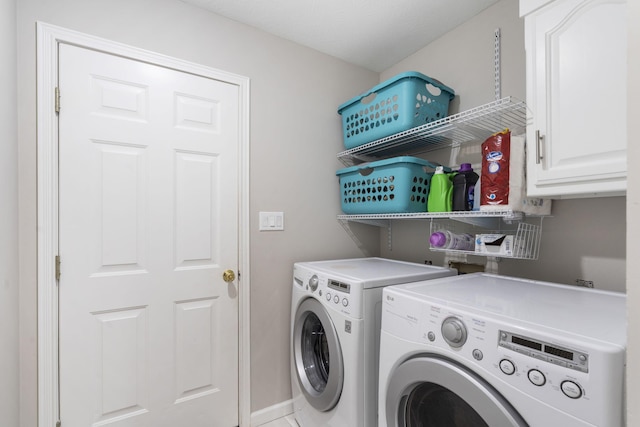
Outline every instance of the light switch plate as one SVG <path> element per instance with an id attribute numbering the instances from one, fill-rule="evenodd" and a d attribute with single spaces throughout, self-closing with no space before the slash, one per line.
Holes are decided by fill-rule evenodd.
<path id="1" fill-rule="evenodd" d="M 284 230 L 284 212 L 259 212 L 259 231 L 280 231 Z"/>

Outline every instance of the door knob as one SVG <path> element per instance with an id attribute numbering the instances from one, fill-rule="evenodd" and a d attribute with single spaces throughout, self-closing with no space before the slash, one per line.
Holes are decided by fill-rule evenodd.
<path id="1" fill-rule="evenodd" d="M 235 281 L 235 272 L 229 269 L 223 272 L 223 280 L 226 282 L 232 282 L 234 279 Z"/>

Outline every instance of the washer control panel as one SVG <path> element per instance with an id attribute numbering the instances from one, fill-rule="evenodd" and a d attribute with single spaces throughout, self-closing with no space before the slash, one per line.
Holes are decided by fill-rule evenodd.
<path id="1" fill-rule="evenodd" d="M 358 319 L 361 315 L 361 297 L 358 291 L 359 288 L 343 281 L 328 277 L 323 274 L 314 271 L 310 271 L 305 268 L 296 268 L 294 271 L 294 282 L 296 287 L 314 296 L 326 306 L 339 312 Z"/>

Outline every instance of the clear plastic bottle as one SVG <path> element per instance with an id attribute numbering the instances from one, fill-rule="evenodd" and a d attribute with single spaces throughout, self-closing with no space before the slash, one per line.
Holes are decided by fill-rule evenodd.
<path id="1" fill-rule="evenodd" d="M 473 211 L 479 211 L 480 209 L 482 192 L 481 191 L 481 179 L 479 179 L 476 183 L 474 189 L 474 196 Z"/>
<path id="2" fill-rule="evenodd" d="M 470 234 L 465 233 L 457 234 L 447 230 L 440 230 L 432 233 L 429 240 L 432 247 L 440 249 L 463 250 L 471 251 L 475 250 L 475 238 Z"/>

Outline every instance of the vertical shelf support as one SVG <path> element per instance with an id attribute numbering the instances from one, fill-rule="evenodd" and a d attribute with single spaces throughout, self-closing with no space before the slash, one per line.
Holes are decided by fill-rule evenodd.
<path id="1" fill-rule="evenodd" d="M 501 32 L 500 28 L 496 28 L 494 32 L 494 82 L 495 100 L 501 99 L 501 60 L 500 56 L 501 52 Z"/>

